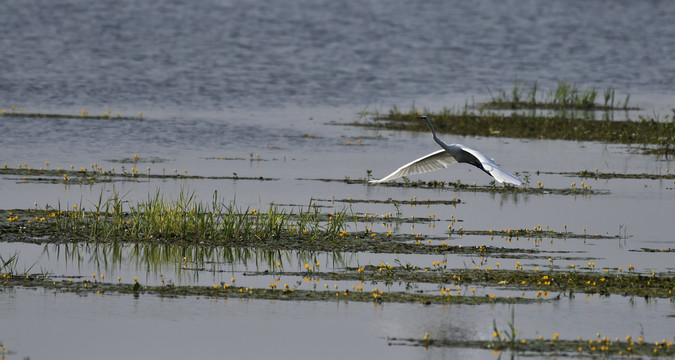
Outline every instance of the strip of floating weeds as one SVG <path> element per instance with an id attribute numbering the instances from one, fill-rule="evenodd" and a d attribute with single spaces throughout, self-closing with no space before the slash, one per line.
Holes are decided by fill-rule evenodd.
<path id="1" fill-rule="evenodd" d="M 583 187 L 578 187 L 574 186 L 562 189 L 540 187 L 531 187 L 528 185 L 520 187 L 504 184 L 500 185 L 493 181 L 487 186 L 465 184 L 460 181 L 452 182 L 446 182 L 434 180 L 426 182 L 421 180 L 413 181 L 406 178 L 402 181 L 397 181 L 382 183 L 375 185 L 369 185 L 366 179 L 333 179 L 321 178 L 317 179 L 299 178 L 295 180 L 300 180 L 330 182 L 338 182 L 348 184 L 359 184 L 371 186 L 406 188 L 433 189 L 445 189 L 457 191 L 477 192 L 486 193 L 519 194 L 542 194 L 565 195 L 602 195 L 609 194 L 609 190 L 599 189 L 593 189 L 589 186 Z"/>
<path id="2" fill-rule="evenodd" d="M 537 172 L 537 174 L 551 174 L 562 175 L 570 177 L 588 178 L 599 179 L 649 179 L 653 180 L 664 179 L 668 180 L 675 179 L 675 173 L 671 174 L 652 174 L 644 173 L 640 174 L 632 173 L 607 173 L 596 171 L 583 170 L 578 172 Z"/>
<path id="3" fill-rule="evenodd" d="M 611 143 L 636 144 L 654 144 L 660 148 L 671 149 L 675 148 L 675 122 L 643 118 L 639 121 L 601 121 L 578 118 L 573 118 L 538 116 L 531 116 L 515 113 L 508 115 L 496 113 L 483 113 L 477 114 L 469 112 L 459 113 L 444 112 L 438 113 L 428 112 L 437 132 L 467 136 L 549 139 L 584 141 L 601 141 Z M 428 127 L 416 118 L 417 112 L 402 113 L 393 111 L 388 114 L 372 117 L 370 122 L 362 123 L 358 122 L 349 124 L 355 126 L 364 126 L 382 129 L 417 131 L 428 132 Z"/>
<path id="4" fill-rule="evenodd" d="M 343 272 L 282 272 L 278 275 L 295 276 L 308 276 L 312 278 L 336 281 L 349 281 L 382 282 L 393 281 L 410 283 L 451 284 L 464 287 L 475 286 L 487 286 L 522 291 L 538 291 L 535 298 L 547 298 L 548 294 L 555 293 L 557 298 L 564 296 L 574 297 L 575 293 L 608 295 L 636 296 L 648 298 L 666 298 L 675 299 L 675 277 L 671 274 L 654 274 L 646 275 L 629 272 L 625 273 L 614 272 L 604 273 L 583 270 L 573 271 L 549 270 L 536 271 L 493 269 L 484 268 L 474 269 L 448 269 L 440 265 L 424 268 L 412 266 L 394 266 L 381 264 L 380 266 L 368 265 L 357 269 L 349 268 Z M 248 275 L 256 275 L 259 273 L 248 273 Z M 269 275 L 267 272 L 259 275 Z"/>
<path id="5" fill-rule="evenodd" d="M 82 183 L 95 183 L 121 181 L 136 181 L 140 179 L 186 179 L 201 180 L 205 179 L 216 180 L 241 180 L 274 181 L 279 178 L 249 177 L 235 175 L 231 176 L 201 176 L 182 174 L 177 172 L 170 174 L 154 174 L 143 172 L 136 168 L 130 168 L 128 173 L 126 169 L 121 169 L 121 172 L 98 170 L 94 170 L 90 171 L 86 169 L 78 170 L 18 168 L 4 167 L 0 169 L 0 175 L 14 175 L 23 177 L 15 180 L 34 182 L 63 183 L 63 184 Z"/>
<path id="6" fill-rule="evenodd" d="M 399 292 L 375 292 L 342 290 L 334 291 L 324 291 L 304 290 L 291 288 L 269 289 L 231 286 L 227 284 L 208 286 L 175 286 L 171 285 L 153 286 L 142 286 L 137 282 L 133 284 L 108 283 L 85 280 L 80 281 L 64 280 L 57 281 L 48 276 L 36 275 L 16 275 L 0 277 L 0 285 L 7 287 L 19 286 L 24 287 L 38 287 L 63 292 L 72 292 L 82 294 L 90 293 L 102 295 L 109 293 L 131 294 L 138 296 L 147 294 L 165 297 L 188 296 L 206 296 L 216 298 L 230 298 L 263 299 L 299 301 L 329 301 L 391 303 L 460 304 L 471 304 L 476 305 L 483 304 L 506 303 L 510 304 L 540 302 L 540 300 L 532 299 L 492 297 L 486 296 L 447 296 L 425 295 L 417 293 Z"/>
<path id="7" fill-rule="evenodd" d="M 96 120 L 134 120 L 139 121 L 143 120 L 142 116 L 140 115 L 136 117 L 126 116 L 120 116 L 118 112 L 116 115 L 106 113 L 106 114 L 100 116 L 94 115 L 90 115 L 84 111 L 81 115 L 63 114 L 35 113 L 13 112 L 1 112 L 0 116 L 7 117 L 30 118 L 48 118 L 71 119 Z"/>
<path id="8" fill-rule="evenodd" d="M 505 238 L 514 238 L 518 237 L 531 238 L 556 238 L 571 239 L 575 238 L 582 239 L 616 239 L 621 237 L 617 235 L 610 235 L 590 234 L 586 233 L 582 234 L 578 234 L 566 231 L 562 232 L 556 232 L 551 229 L 547 230 L 539 229 L 513 229 L 491 230 L 478 230 L 456 229 L 453 228 L 449 230 L 449 234 L 466 235 L 493 236 L 499 236 Z"/>
<path id="9" fill-rule="evenodd" d="M 425 200 L 399 200 L 389 199 L 385 200 L 369 199 L 316 199 L 316 201 L 327 202 L 354 203 L 386 204 L 393 204 L 408 205 L 456 205 L 461 203 L 461 199 L 441 200 L 433 200 L 429 199 Z"/>
<path id="10" fill-rule="evenodd" d="M 612 341 L 608 339 L 570 340 L 554 339 L 549 340 L 541 339 L 522 339 L 512 342 L 505 340 L 458 340 L 446 338 L 436 339 L 432 337 L 419 339 L 409 338 L 388 338 L 390 345 L 463 348 L 482 349 L 497 351 L 509 351 L 518 353 L 525 356 L 529 354 L 548 355 L 555 357 L 575 356 L 594 357 L 620 356 L 639 357 L 645 356 L 654 357 L 671 357 L 675 355 L 675 348 L 672 341 L 663 340 L 655 343 L 629 339 L 625 341 Z"/>
<path id="11" fill-rule="evenodd" d="M 640 252 L 644 252 L 657 253 L 655 252 L 662 253 L 666 253 L 675 252 L 675 249 L 671 248 L 665 249 L 658 249 L 646 248 L 642 248 L 638 250 L 631 250 L 629 251 Z"/>

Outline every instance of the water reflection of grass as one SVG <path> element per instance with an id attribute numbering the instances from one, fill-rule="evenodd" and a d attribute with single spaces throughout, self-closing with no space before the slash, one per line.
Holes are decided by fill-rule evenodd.
<path id="1" fill-rule="evenodd" d="M 144 269 L 149 273 L 161 274 L 163 269 L 172 266 L 177 273 L 185 271 L 195 274 L 202 272 L 219 272 L 230 266 L 243 265 L 247 267 L 254 263 L 255 270 L 269 274 L 283 274 L 284 268 L 292 262 L 309 263 L 315 264 L 320 254 L 314 251 L 220 246 L 178 245 L 167 243 L 154 243 L 86 242 L 77 243 L 45 244 L 42 252 L 48 256 L 55 256 L 57 261 L 63 261 L 73 263 L 79 268 L 84 263 L 96 266 L 98 272 L 114 270 L 130 263 L 135 264 L 137 268 Z M 349 257 L 342 252 L 330 252 L 334 267 L 345 267 Z"/>

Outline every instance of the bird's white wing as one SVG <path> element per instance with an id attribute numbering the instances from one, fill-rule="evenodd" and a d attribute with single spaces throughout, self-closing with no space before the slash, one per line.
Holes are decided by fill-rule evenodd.
<path id="1" fill-rule="evenodd" d="M 522 184 L 522 182 L 519 178 L 498 166 L 493 160 L 487 157 L 478 151 L 459 144 L 452 144 L 460 147 L 464 151 L 468 152 L 475 157 L 480 161 L 482 165 L 484 170 L 494 177 L 498 182 L 503 183 L 507 183 L 512 184 L 518 186 Z"/>
<path id="2" fill-rule="evenodd" d="M 452 164 L 457 163 L 457 160 L 449 153 L 444 148 L 409 163 L 401 167 L 387 176 L 379 180 L 371 180 L 370 183 L 380 183 L 385 182 L 408 175 L 419 174 L 433 171 L 445 168 Z"/>

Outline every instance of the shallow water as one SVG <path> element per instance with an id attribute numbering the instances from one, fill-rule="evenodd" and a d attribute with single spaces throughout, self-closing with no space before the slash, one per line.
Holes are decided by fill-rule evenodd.
<path id="1" fill-rule="evenodd" d="M 461 246 L 487 245 L 542 250 L 542 258 L 521 261 L 527 270 L 549 265 L 545 256 L 552 256 L 557 270 L 594 262 L 599 270 L 635 266 L 636 273 L 673 272 L 673 254 L 636 252 L 642 248 L 674 248 L 672 216 L 675 211 L 675 183 L 671 180 L 585 179 L 560 173 L 585 171 L 658 174 L 675 173 L 675 160 L 635 153 L 623 145 L 563 141 L 441 136 L 448 142 L 458 142 L 481 150 L 507 169 L 529 177 L 530 186 L 564 189 L 582 181 L 607 195 L 495 194 L 467 191 L 384 187 L 315 180 L 352 178 L 382 177 L 403 164 L 438 149 L 427 134 L 344 126 L 359 119 L 359 110 L 387 112 L 392 105 L 440 110 L 488 100 L 500 88 L 511 90 L 515 78 L 546 90 L 564 79 L 581 87 L 616 88 L 618 102 L 626 97 L 642 110 L 609 114 L 616 119 L 671 115 L 675 66 L 672 61 L 675 3 L 659 1 L 436 1 L 421 3 L 394 1 L 326 1 L 310 3 L 287 0 L 268 5 L 252 1 L 151 2 L 115 1 L 51 3 L 9 0 L 0 15 L 0 48 L 5 49 L 0 74 L 0 110 L 78 114 L 85 108 L 92 116 L 111 110 L 130 117 L 142 112 L 143 120 L 115 121 L 0 117 L 0 165 L 56 169 L 98 166 L 120 172 L 136 165 L 142 173 L 274 178 L 270 181 L 213 179 L 145 180 L 83 185 L 49 184 L 6 175 L 0 181 L 0 209 L 20 209 L 80 205 L 86 208 L 115 191 L 132 201 L 144 200 L 158 191 L 170 198 L 186 189 L 208 203 L 216 190 L 222 201 L 262 210 L 272 203 L 291 208 L 306 207 L 313 201 L 329 210 L 350 207 L 355 213 L 382 214 L 396 211 L 395 205 L 340 202 L 347 198 L 364 200 L 461 199 L 459 205 L 400 206 L 404 221 L 397 224 L 359 223 L 352 228 L 428 236 Z M 496 353 L 472 350 L 387 346 L 387 337 L 439 337 L 490 339 L 493 318 L 505 326 L 511 312 L 507 305 L 455 306 L 232 300 L 55 294 L 49 291 L 17 288 L 0 291 L 0 341 L 22 358 L 79 358 L 84 356 L 161 358 L 200 355 L 296 358 L 299 345 L 326 358 L 498 358 Z M 0 254 L 5 258 L 19 252 L 20 268 L 67 277 L 105 276 L 105 282 L 129 282 L 135 276 L 150 285 L 168 282 L 209 286 L 235 278 L 239 286 L 265 287 L 275 279 L 311 288 L 301 277 L 256 274 L 281 260 L 284 271 L 302 271 L 306 262 L 319 260 L 321 272 L 379 263 L 427 266 L 446 259 L 450 268 L 472 267 L 478 257 L 355 253 L 297 253 L 229 255 L 226 248 L 185 266 L 174 248 L 170 260 L 156 261 L 149 250 L 120 245 L 115 256 L 93 246 L 68 246 L 0 243 Z M 612 338 L 643 332 L 649 341 L 671 337 L 673 305 L 664 299 L 647 302 L 620 296 L 577 298 L 515 307 L 517 328 L 524 337 L 551 336 L 593 338 L 597 331 Z M 506 239 L 499 237 L 446 235 L 452 217 L 466 230 L 531 229 L 538 225 L 559 231 L 618 236 L 612 239 Z M 492 179 L 468 165 L 455 165 L 447 170 L 413 178 L 487 185 Z M 487 265 L 512 269 L 517 259 L 487 258 Z M 357 282 L 319 282 L 317 291 L 328 285 L 349 288 Z M 477 295 L 495 292 L 519 296 L 512 290 L 477 288 Z M 419 291 L 438 291 L 436 284 L 417 284 Z M 391 284 L 386 291 L 405 291 L 407 284 Z M 435 222 L 413 221 L 434 214 Z M 139 163 L 121 162 L 138 155 Z M 110 331 L 99 331 L 102 321 Z"/>
<path id="2" fill-rule="evenodd" d="M 341 359 L 347 357 L 382 357 L 394 359 L 427 358 L 498 358 L 488 351 L 398 346 L 387 346 L 388 338 L 421 338 L 427 331 L 431 338 L 488 339 L 492 331 L 492 319 L 505 328 L 511 314 L 508 305 L 480 306 L 432 306 L 389 304 L 383 306 L 363 303 L 299 302 L 253 300 L 230 300 L 203 298 L 157 298 L 153 296 L 80 296 L 72 294 L 53 294 L 48 291 L 23 289 L 0 292 L 0 310 L 3 314 L 3 341 L 21 357 L 42 358 L 54 356 L 54 349 L 60 349 L 58 357 L 77 358 L 94 354 L 103 360 L 122 357 L 163 358 L 179 356 L 220 356 L 224 353 L 230 356 L 250 358 L 273 357 L 289 358 L 297 356 L 298 346 L 314 349 L 327 359 Z M 555 303 L 517 306 L 516 325 L 525 338 L 534 338 L 541 335 L 549 339 L 556 331 L 564 338 L 594 338 L 597 330 L 603 336 L 624 338 L 629 332 L 635 336 L 642 331 L 646 339 L 661 340 L 663 333 L 671 324 L 665 313 L 672 310 L 672 303 L 636 301 L 629 305 L 626 299 L 619 297 L 603 298 L 582 298 L 571 301 L 563 300 Z M 107 331 L 100 328 L 105 322 Z M 110 328 L 124 330 L 111 332 Z M 628 308 L 632 311 L 615 310 Z"/>

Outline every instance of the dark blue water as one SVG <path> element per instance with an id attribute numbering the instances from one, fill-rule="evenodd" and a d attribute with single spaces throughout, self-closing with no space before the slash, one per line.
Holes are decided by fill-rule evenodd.
<path id="1" fill-rule="evenodd" d="M 613 87 L 622 92 L 648 98 L 654 94 L 673 96 L 675 36 L 675 1 L 431 1 L 417 2 L 382 0 L 360 1 L 249 1 L 205 0 L 201 1 L 75 0 L 66 1 L 6 0 L 0 8 L 0 108 L 23 106 L 27 111 L 63 109 L 97 108 L 135 111 L 168 110 L 209 110 L 266 108 L 291 105 L 303 107 L 332 106 L 362 107 L 374 103 L 408 103 L 430 99 L 468 99 L 475 95 L 487 96 L 488 89 L 511 88 L 515 77 L 526 82 L 539 81 L 540 86 L 553 85 L 562 79 L 584 86 Z"/>

